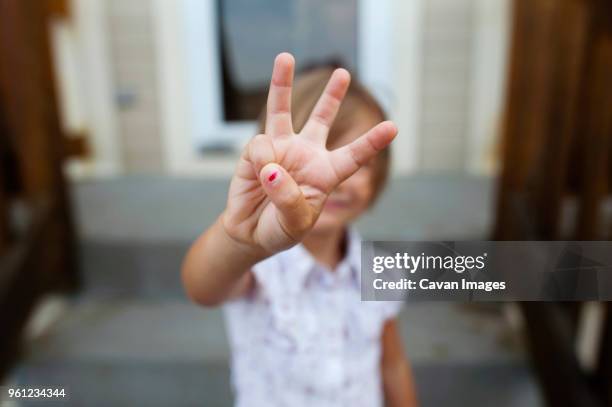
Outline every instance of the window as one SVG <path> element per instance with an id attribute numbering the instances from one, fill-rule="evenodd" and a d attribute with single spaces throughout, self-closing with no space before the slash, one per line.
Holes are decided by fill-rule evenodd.
<path id="1" fill-rule="evenodd" d="M 224 121 L 256 120 L 265 101 L 273 58 L 281 51 L 289 51 L 296 57 L 297 71 L 311 66 L 327 63 L 345 67 L 355 73 L 357 66 L 357 0 L 338 0 L 331 2 L 323 0 L 217 0 L 220 45 L 219 49 L 222 68 L 223 87 L 222 92 Z"/>
<path id="2" fill-rule="evenodd" d="M 187 54 L 194 147 L 201 151 L 233 149 L 255 133 L 255 121 L 264 105 L 274 56 L 283 50 L 295 54 L 298 72 L 312 66 L 323 64 L 343 66 L 359 77 L 381 100 L 390 93 L 390 23 L 389 0 L 244 0 L 218 0 L 214 1 L 184 0 Z"/>

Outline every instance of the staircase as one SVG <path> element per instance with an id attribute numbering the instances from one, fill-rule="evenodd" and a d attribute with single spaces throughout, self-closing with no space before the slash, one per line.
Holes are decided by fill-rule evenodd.
<path id="1" fill-rule="evenodd" d="M 227 182 L 145 177 L 131 177 L 111 180 L 79 183 L 74 188 L 74 200 L 79 224 L 83 289 L 77 297 L 65 299 L 66 305 L 61 317 L 37 334 L 30 342 L 22 361 L 12 373 L 11 383 L 22 385 L 47 385 L 66 386 L 70 397 L 64 404 L 84 406 L 230 406 L 232 402 L 228 364 L 229 354 L 221 311 L 199 308 L 185 299 L 180 282 L 179 270 L 182 257 L 190 243 L 216 216 L 224 206 Z M 400 316 L 406 348 L 414 367 L 420 399 L 424 406 L 465 406 L 484 405 L 509 406 L 540 406 L 540 398 L 520 347 L 497 307 L 438 303 L 408 305 Z M 486 238 L 490 218 L 491 184 L 485 179 L 449 176 L 427 176 L 393 181 L 378 207 L 358 225 L 366 238 L 407 239 L 426 238 L 433 239 Z"/>

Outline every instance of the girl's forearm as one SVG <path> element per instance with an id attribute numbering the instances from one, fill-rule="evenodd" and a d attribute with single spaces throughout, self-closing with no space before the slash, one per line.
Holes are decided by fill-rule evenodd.
<path id="1" fill-rule="evenodd" d="M 382 341 L 382 375 L 386 404 L 391 407 L 400 406 L 407 406 L 414 407 L 418 405 L 412 372 L 408 361 L 405 355 L 402 342 L 399 331 L 398 319 L 394 318 L 386 322 L 381 339 Z"/>
<path id="2" fill-rule="evenodd" d="M 194 242 L 187 254 L 182 267 L 182 277 L 184 286 L 188 295 L 193 301 L 202 305 L 210 306 L 219 305 L 227 299 L 253 265 L 267 257 L 265 253 L 253 249 L 229 236 L 224 227 L 221 215 L 213 225 Z"/>
<path id="3" fill-rule="evenodd" d="M 386 405 L 390 407 L 417 407 L 418 405 L 412 372 L 410 366 L 407 361 L 403 360 L 388 368 L 383 373 L 383 379 L 385 394 Z"/>

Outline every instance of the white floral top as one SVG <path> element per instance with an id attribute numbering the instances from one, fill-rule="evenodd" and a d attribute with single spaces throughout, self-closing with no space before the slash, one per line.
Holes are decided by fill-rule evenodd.
<path id="1" fill-rule="evenodd" d="M 346 257 L 333 272 L 318 264 L 301 244 L 257 264 L 253 269 L 257 287 L 251 295 L 228 303 L 225 307 L 227 323 L 232 351 L 232 381 L 236 396 L 236 405 L 240 407 L 279 406 L 287 407 L 316 406 L 382 406 L 383 400 L 380 366 L 381 350 L 380 338 L 384 322 L 398 314 L 401 302 L 365 302 L 360 299 L 360 239 L 355 231 L 350 231 Z"/>

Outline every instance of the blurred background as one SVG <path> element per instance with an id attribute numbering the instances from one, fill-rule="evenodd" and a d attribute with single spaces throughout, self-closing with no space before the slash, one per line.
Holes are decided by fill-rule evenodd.
<path id="1" fill-rule="evenodd" d="M 283 50 L 295 54 L 299 69 L 330 61 L 346 67 L 377 96 L 401 131 L 393 146 L 392 180 L 379 204 L 357 225 L 365 238 L 383 240 L 608 240 L 612 233 L 612 160 L 612 6 L 601 0 L 0 0 L 0 374 L 4 385 L 65 385 L 74 405 L 182 405 L 229 406 L 232 402 L 228 364 L 229 353 L 221 311 L 199 308 L 187 301 L 179 280 L 180 261 L 190 243 L 223 210 L 228 182 L 242 145 L 254 134 L 255 120 L 263 104 L 274 55 Z M 424 405 L 575 406 L 612 406 L 612 309 L 605 303 L 454 304 L 433 302 L 407 305 L 400 316 L 406 349 L 414 367 L 420 402 Z"/>

